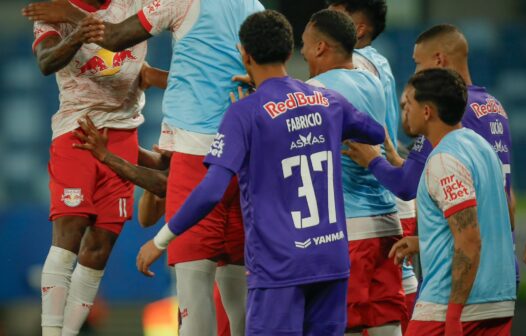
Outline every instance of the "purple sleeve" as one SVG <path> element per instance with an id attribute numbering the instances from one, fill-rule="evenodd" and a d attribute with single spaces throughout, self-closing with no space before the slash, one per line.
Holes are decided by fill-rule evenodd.
<path id="1" fill-rule="evenodd" d="M 343 108 L 343 118 L 342 139 L 345 140 L 349 139 L 356 142 L 373 145 L 382 144 L 385 140 L 385 128 L 377 122 L 371 117 L 369 115 L 358 110 L 342 96 L 339 96 L 338 102 L 339 101 Z"/>
<path id="2" fill-rule="evenodd" d="M 196 224 L 208 214 L 222 198 L 224 193 L 228 187 L 234 174 L 231 170 L 215 165 L 211 165 L 206 175 L 200 183 L 192 192 L 188 197 L 177 213 L 169 220 L 168 225 L 170 230 L 178 236 Z"/>
<path id="3" fill-rule="evenodd" d="M 247 156 L 249 149 L 249 139 L 251 126 L 249 109 L 252 107 L 248 101 L 249 97 L 232 105 L 227 111 L 224 116 L 218 131 L 207 156 L 205 158 L 204 162 L 207 166 L 212 164 L 221 166 L 237 173 L 242 166 Z"/>
<path id="4" fill-rule="evenodd" d="M 368 168 L 380 183 L 399 198 L 405 201 L 408 201 L 416 198 L 418 184 L 425 165 L 425 161 L 423 162 L 409 158 L 405 162 L 401 167 L 393 167 L 384 157 L 377 157 L 371 161 Z"/>

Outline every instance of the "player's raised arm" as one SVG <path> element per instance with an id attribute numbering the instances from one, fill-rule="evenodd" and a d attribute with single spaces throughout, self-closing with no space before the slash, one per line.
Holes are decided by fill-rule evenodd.
<path id="1" fill-rule="evenodd" d="M 62 37 L 58 26 L 44 24 L 36 22 L 34 29 L 35 40 L 33 44 L 33 49 L 37 62 L 42 73 L 47 76 L 58 71 L 67 65 L 72 59 L 82 45 L 86 41 L 81 27 L 77 27 L 72 33 L 66 36 Z"/>
<path id="2" fill-rule="evenodd" d="M 55 1 L 31 3 L 24 7 L 21 12 L 28 20 L 36 22 L 38 21 L 47 23 L 48 24 L 65 23 L 78 24 L 86 15 L 86 14 L 66 0 L 55 0 Z"/>

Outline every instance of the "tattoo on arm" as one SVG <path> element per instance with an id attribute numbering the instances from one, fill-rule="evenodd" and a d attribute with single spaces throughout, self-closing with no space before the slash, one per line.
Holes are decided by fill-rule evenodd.
<path id="1" fill-rule="evenodd" d="M 105 29 L 104 40 L 98 44 L 107 49 L 115 52 L 124 50 L 146 40 L 152 36 L 152 35 L 148 33 L 141 23 L 137 15 L 134 15 L 120 23 L 116 24 L 105 22 Z"/>
<path id="2" fill-rule="evenodd" d="M 471 207 L 458 212 L 447 219 L 454 238 L 454 253 L 452 263 L 452 279 L 450 299 L 451 303 L 465 304 L 469 296 L 475 280 L 480 260 L 481 245 L 480 232 L 478 224 L 476 207 Z"/>
<path id="3" fill-rule="evenodd" d="M 104 163 L 118 175 L 122 178 L 127 180 L 160 197 L 165 197 L 167 181 L 167 171 L 162 171 L 134 165 L 127 161 L 113 154 L 109 153 L 104 160 Z"/>

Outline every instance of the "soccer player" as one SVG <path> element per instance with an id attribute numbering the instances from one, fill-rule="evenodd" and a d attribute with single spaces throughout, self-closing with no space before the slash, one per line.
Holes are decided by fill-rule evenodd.
<path id="1" fill-rule="evenodd" d="M 341 11 L 351 16 L 356 28 L 357 34 L 357 41 L 353 57 L 353 64 L 357 67 L 367 70 L 376 75 L 380 80 L 383 86 L 387 110 L 385 123 L 389 136 L 393 141 L 393 149 L 395 152 L 399 144 L 397 143 L 400 112 L 395 80 L 388 60 L 374 48 L 371 44 L 384 30 L 386 26 L 387 5 L 385 0 L 327 0 L 330 9 Z M 402 271 L 404 293 L 408 302 L 408 311 L 412 310 L 411 302 L 415 299 L 418 282 L 411 266 L 404 263 Z M 406 212 L 405 211 L 414 207 L 414 201 L 405 201 L 395 197 L 397 210 Z M 408 321 L 406 316 L 402 321 L 403 326 Z M 407 218 L 400 218 L 404 225 Z"/>
<path id="2" fill-rule="evenodd" d="M 406 93 L 408 120 L 411 130 L 424 136 L 433 146 L 419 183 L 417 196 L 418 212 L 418 237 L 405 237 L 393 247 L 391 253 L 398 262 L 409 254 L 420 251 L 424 279 L 419 297 L 406 335 L 509 335 L 514 312 L 516 284 L 514 276 L 512 238 L 501 162 L 491 145 L 474 131 L 462 127 L 461 122 L 467 100 L 467 90 L 463 79 L 455 72 L 445 69 L 429 69 L 417 73 L 410 79 Z"/>
<path id="3" fill-rule="evenodd" d="M 432 27 L 420 34 L 415 43 L 413 58 L 416 65 L 416 71 L 437 67 L 450 69 L 459 73 L 467 84 L 468 92 L 468 101 L 462 121 L 462 125 L 473 130 L 482 136 L 494 149 L 502 163 L 512 228 L 514 227 L 514 197 L 511 185 L 511 136 L 508 117 L 501 103 L 484 88 L 473 84 L 470 75 L 468 63 L 468 44 L 463 34 L 454 26 L 447 24 L 441 24 Z M 351 157 L 362 166 L 367 167 L 382 184 L 400 198 L 405 199 L 413 199 L 416 195 L 418 182 L 427 158 L 432 149 L 431 144 L 423 137 L 418 137 L 407 159 L 400 167 L 393 167 L 373 148 L 366 145 L 355 144 L 351 145 Z M 517 283 L 519 280 L 518 265 L 516 265 Z M 417 135 L 411 128 L 410 133 Z"/>
<path id="4" fill-rule="evenodd" d="M 53 223 L 53 233 L 52 244 L 42 270 L 42 332 L 43 336 L 56 335 L 76 335 L 85 321 L 95 298 L 108 258 L 125 222 L 131 218 L 133 199 L 133 186 L 102 165 L 88 153 L 75 150 L 72 145 L 78 142 L 72 133 L 78 128 L 77 119 L 88 114 L 98 127 L 107 127 L 108 147 L 132 163 L 137 162 L 138 148 L 136 128 L 144 121 L 141 112 L 144 102 L 144 93 L 140 86 L 145 74 L 144 60 L 146 53 L 146 43 L 113 52 L 88 43 L 83 28 L 67 24 L 54 25 L 36 22 L 34 26 L 35 40 L 33 44 L 33 50 L 42 73 L 46 75 L 56 72 L 60 95 L 60 107 L 52 119 L 53 140 L 51 145 L 49 166 L 51 202 L 50 219 Z M 92 0 L 75 2 L 84 13 L 96 13 L 103 18 L 123 19 L 140 9 L 140 2 L 134 1 L 116 0 L 112 3 Z"/>
<path id="5" fill-rule="evenodd" d="M 232 105 L 226 113 L 205 162 L 209 167 L 205 177 L 177 213 L 153 240 L 143 246 L 137 258 L 138 270 L 150 276 L 149 265 L 162 254 L 169 241 L 199 221 L 221 198 L 233 175 L 237 173 L 240 183 L 246 239 L 246 261 L 249 291 L 247 306 L 247 335 L 341 335 L 345 328 L 345 297 L 349 268 L 339 154 L 342 139 L 359 138 L 372 144 L 382 143 L 384 136 L 384 129 L 371 118 L 355 109 L 346 99 L 334 92 L 308 85 L 287 76 L 285 66 L 293 49 L 292 27 L 282 15 L 274 11 L 266 11 L 250 15 L 240 28 L 242 60 L 257 89 L 255 93 Z"/>
<path id="6" fill-rule="evenodd" d="M 368 328 L 370 335 L 400 335 L 400 321 L 406 314 L 400 269 L 389 260 L 386 252 L 402 235 L 402 228 L 396 213 L 395 202 L 391 195 L 372 175 L 345 156 L 341 156 L 342 162 L 343 187 L 351 268 L 348 286 L 348 312 L 347 331 L 358 332 Z M 322 10 L 312 16 L 303 34 L 303 44 L 302 53 L 309 66 L 311 78 L 308 83 L 321 87 L 332 89 L 341 94 L 358 109 L 367 113 L 385 127 L 386 109 L 383 87 L 378 78 L 368 71 L 354 68 L 352 55 L 356 39 L 356 34 L 353 22 L 348 15 L 335 10 Z"/>
<path id="7" fill-rule="evenodd" d="M 237 84 L 231 82 L 231 77 L 244 69 L 236 46 L 239 42 L 237 32 L 243 20 L 251 13 L 262 10 L 263 6 L 256 0 L 202 0 L 190 1 L 168 0 L 154 0 L 124 20 L 103 20 L 93 17 L 86 18 L 83 27 L 91 37 L 90 42 L 96 43 L 109 50 L 119 50 L 127 48 L 160 33 L 164 30 L 170 30 L 173 35 L 173 54 L 167 89 L 164 96 L 162 133 L 159 143 L 161 148 L 174 150 L 171 161 L 166 201 L 166 215 L 169 219 L 180 207 L 185 199 L 207 172 L 201 162 L 214 139 L 221 119 L 229 104 L 228 93 L 235 90 Z M 243 234 L 237 182 L 233 181 L 228 193 L 214 211 L 197 225 L 173 242 L 168 250 L 168 263 L 175 266 L 178 293 L 183 319 L 181 335 L 215 335 L 214 324 L 201 322 L 214 320 L 213 284 L 216 277 L 223 296 L 223 303 L 228 314 L 233 335 L 243 335 L 246 289 L 243 262 Z M 226 262 L 226 266 L 216 269 L 218 260 Z M 33 4 L 33 13 L 39 8 L 40 4 Z M 74 15 L 73 20 L 78 20 L 78 15 Z"/>

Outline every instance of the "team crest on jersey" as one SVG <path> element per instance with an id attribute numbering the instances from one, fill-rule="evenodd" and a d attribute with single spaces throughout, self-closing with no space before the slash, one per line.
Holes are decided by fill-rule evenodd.
<path id="1" fill-rule="evenodd" d="M 325 142 L 325 139 L 323 135 L 315 136 L 312 135 L 312 133 L 307 134 L 309 135 L 304 136 L 300 134 L 298 139 L 297 140 L 292 142 L 290 146 L 290 150 L 301 148 L 317 144 L 321 144 Z"/>
<path id="2" fill-rule="evenodd" d="M 75 207 L 79 206 L 82 201 L 83 201 L 84 197 L 80 188 L 65 188 L 61 199 L 63 203 L 69 207 Z"/>
<path id="3" fill-rule="evenodd" d="M 217 133 L 212 143 L 210 148 L 209 153 L 213 156 L 220 158 L 223 153 L 223 149 L 225 144 L 224 140 L 225 136 L 221 133 Z"/>
<path id="4" fill-rule="evenodd" d="M 125 50 L 118 52 L 114 52 L 104 49 L 100 49 L 95 56 L 92 57 L 83 63 L 77 60 L 76 62 L 79 72 L 77 76 L 87 75 L 108 76 L 114 75 L 120 72 L 121 68 L 125 62 L 138 60 L 137 58 L 130 49 Z"/>

